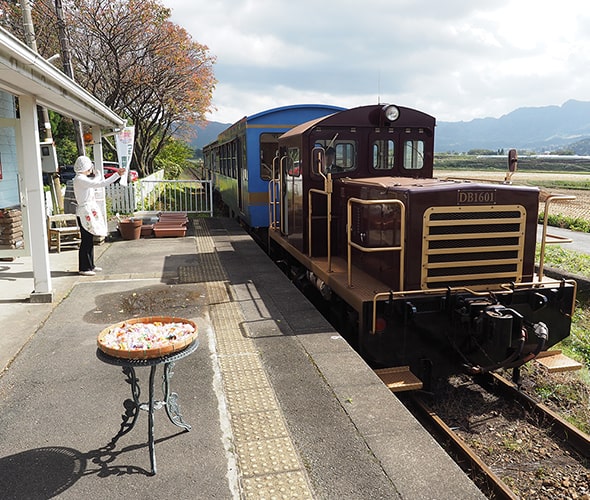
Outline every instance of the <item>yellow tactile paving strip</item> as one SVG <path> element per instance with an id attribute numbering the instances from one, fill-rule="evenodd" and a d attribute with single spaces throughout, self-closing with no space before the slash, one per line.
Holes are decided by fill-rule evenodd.
<path id="1" fill-rule="evenodd" d="M 204 224 L 195 223 L 197 248 L 200 264 L 190 270 L 199 274 L 198 281 L 205 283 L 208 302 L 210 306 L 210 319 L 215 336 L 225 398 L 232 430 L 234 452 L 238 462 L 241 496 L 245 499 L 312 499 L 313 495 L 305 469 L 293 444 L 274 393 L 252 340 L 242 336 L 240 325 L 244 319 L 238 304 L 233 302 L 228 290 L 228 282 L 215 251 L 215 244 Z"/>

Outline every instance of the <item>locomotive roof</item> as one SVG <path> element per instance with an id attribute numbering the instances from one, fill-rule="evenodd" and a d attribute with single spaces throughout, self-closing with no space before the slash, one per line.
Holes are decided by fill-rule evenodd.
<path id="1" fill-rule="evenodd" d="M 418 178 L 382 176 L 384 177 L 345 178 L 340 179 L 340 182 L 347 184 L 356 184 L 364 186 L 370 186 L 378 188 L 411 188 L 416 186 L 425 187 L 425 186 L 438 185 L 445 182 L 453 182 L 438 179 L 436 178 Z"/>
<path id="2" fill-rule="evenodd" d="M 470 188 L 475 189 L 490 188 L 496 190 L 514 189 L 513 185 L 502 184 L 491 182 L 473 181 L 442 178 L 425 178 L 393 177 L 383 176 L 384 177 L 340 178 L 338 181 L 344 184 L 353 184 L 370 187 L 395 190 L 410 190 L 417 189 L 422 190 L 434 187 L 437 189 L 452 189 L 460 186 L 466 189 Z M 517 185 L 519 191 L 540 191 L 537 187 Z"/>
<path id="3" fill-rule="evenodd" d="M 398 121 L 384 123 L 381 114 L 385 104 L 377 104 L 358 107 L 342 111 L 303 123 L 286 132 L 281 137 L 286 138 L 300 134 L 317 127 L 363 127 L 398 126 L 411 127 L 415 126 L 431 128 L 434 129 L 436 120 L 433 116 L 411 108 L 397 106 L 400 112 Z"/>

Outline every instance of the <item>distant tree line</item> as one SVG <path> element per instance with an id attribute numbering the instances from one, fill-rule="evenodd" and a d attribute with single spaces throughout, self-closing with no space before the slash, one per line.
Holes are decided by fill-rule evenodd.
<path id="1" fill-rule="evenodd" d="M 469 155 L 465 154 L 455 155 L 446 153 L 440 154 L 436 153 L 434 159 L 434 168 L 442 170 L 449 169 L 469 170 L 474 171 L 484 171 L 488 170 L 503 171 L 507 170 L 507 155 L 503 156 L 491 155 Z M 590 172 L 590 159 L 574 157 L 570 159 L 566 158 L 557 158 L 553 156 L 537 156 L 519 155 L 518 167 L 519 171 L 539 171 L 562 172 Z"/>
<path id="2" fill-rule="evenodd" d="M 590 138 L 585 138 L 565 146 L 542 151 L 528 150 L 519 150 L 519 154 L 536 155 L 553 155 L 572 156 L 576 155 L 581 156 L 590 156 Z M 436 153 L 440 156 L 451 155 L 460 155 L 464 154 L 468 156 L 490 156 L 503 155 L 508 154 L 504 148 L 500 148 L 496 150 L 480 148 L 469 149 L 466 153 L 454 152 L 442 152 Z"/>
<path id="3" fill-rule="evenodd" d="M 497 150 L 483 149 L 472 149 L 467 152 L 468 155 L 475 155 L 473 156 L 482 155 L 482 156 L 489 155 L 504 155 L 504 149 L 502 148 Z"/>

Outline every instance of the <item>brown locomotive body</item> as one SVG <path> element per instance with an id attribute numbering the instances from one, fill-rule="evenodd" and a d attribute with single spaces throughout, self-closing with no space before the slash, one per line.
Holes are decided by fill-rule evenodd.
<path id="1" fill-rule="evenodd" d="M 382 280 L 393 290 L 425 290 L 450 286 L 495 287 L 499 281 L 512 282 L 529 281 L 533 280 L 539 190 L 520 188 L 517 202 L 514 198 L 514 188 L 510 186 L 471 184 L 434 180 L 419 180 L 404 178 L 344 180 L 336 206 L 351 198 L 366 200 L 393 199 L 399 200 L 405 204 L 405 227 L 412 230 L 406 231 L 403 282 L 401 288 L 399 283 L 400 269 L 398 260 L 378 253 L 366 253 L 353 249 L 353 262 Z M 399 207 L 378 204 L 366 206 L 358 205 L 352 209 L 352 242 L 374 248 L 400 245 L 401 224 Z M 340 227 L 337 234 L 346 235 L 345 227 Z"/>
<path id="2" fill-rule="evenodd" d="M 275 158 L 269 196 L 271 254 L 287 266 L 294 281 L 304 288 L 314 287 L 342 331 L 363 356 L 376 366 L 410 366 L 418 375 L 452 360 L 474 373 L 505 367 L 516 368 L 569 335 L 576 290 L 575 282 L 542 279 L 534 273 L 539 197 L 539 189 L 506 184 L 476 183 L 432 178 L 435 118 L 418 111 L 401 107 L 374 105 L 343 111 L 297 126 L 279 138 L 279 155 Z"/>

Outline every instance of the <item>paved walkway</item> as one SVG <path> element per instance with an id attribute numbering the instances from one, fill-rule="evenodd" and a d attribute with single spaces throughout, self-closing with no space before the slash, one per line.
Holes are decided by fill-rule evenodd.
<path id="1" fill-rule="evenodd" d="M 547 234 L 551 236 L 551 234 L 565 238 L 569 238 L 573 240 L 571 243 L 566 243 L 560 244 L 565 250 L 571 250 L 583 253 L 590 253 L 590 233 L 585 233 L 554 227 L 547 227 Z M 538 235 L 538 240 L 540 240 L 542 233 L 542 226 L 539 226 Z"/>
<path id="2" fill-rule="evenodd" d="M 235 223 L 225 219 L 197 220 L 194 235 L 183 238 L 116 241 L 97 248 L 97 262 L 105 271 L 95 277 L 80 277 L 76 272 L 77 251 L 50 255 L 56 301 L 52 304 L 27 304 L 33 277 L 26 258 L 0 267 L 0 279 L 5 283 L 0 296 L 2 371 L 0 378 L 0 498 L 132 498 L 239 499 L 286 498 L 349 499 L 484 498 L 475 487 L 350 347 L 311 306 Z M 176 363 L 171 381 L 184 419 L 193 427 L 188 433 L 171 424 L 162 409 L 155 414 L 157 475 L 150 475 L 146 415 L 141 411 L 136 427 L 115 443 L 111 440 L 120 428 L 130 387 L 119 368 L 103 363 L 96 358 L 96 337 L 102 329 L 123 319 L 154 315 L 182 317 L 194 320 L 199 327 L 200 346 L 194 353 Z M 147 373 L 140 372 L 141 400 L 147 399 Z"/>

